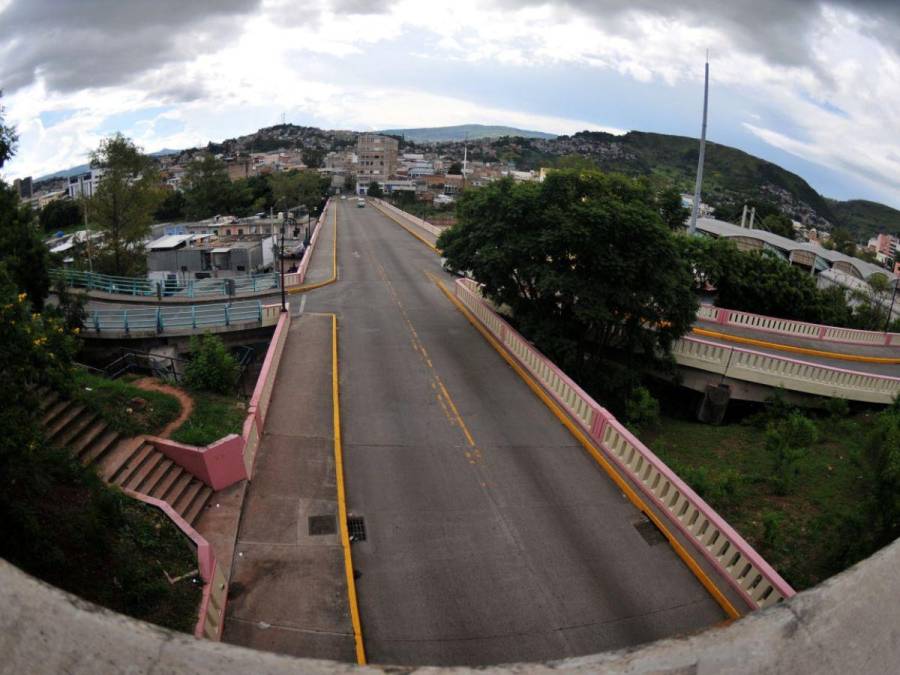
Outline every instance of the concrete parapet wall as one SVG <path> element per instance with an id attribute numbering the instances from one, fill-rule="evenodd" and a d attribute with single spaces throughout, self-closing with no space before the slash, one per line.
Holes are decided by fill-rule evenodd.
<path id="1" fill-rule="evenodd" d="M 483 300 L 474 281 L 460 279 L 454 284 L 457 297 L 499 342 L 579 424 L 620 473 L 641 491 L 685 538 L 744 602 L 749 610 L 767 607 L 794 595 L 794 591 L 762 557 L 701 498 L 649 449 L 636 438 L 612 415 L 598 404 L 564 373 L 494 312 Z"/>
<path id="2" fill-rule="evenodd" d="M 685 337 L 673 343 L 672 354 L 679 365 L 727 376 L 731 378 L 818 396 L 843 398 L 849 400 L 875 403 L 890 404 L 900 391 L 900 378 L 838 368 L 713 342 L 691 337 Z"/>
<path id="3" fill-rule="evenodd" d="M 403 210 L 398 208 L 383 200 L 377 198 L 372 200 L 382 207 L 403 218 L 415 225 L 436 236 L 440 236 L 444 228 L 438 227 L 421 218 L 415 216 Z"/>
<path id="4" fill-rule="evenodd" d="M 900 345 L 900 334 L 838 327 L 777 318 L 702 304 L 697 314 L 699 319 L 732 326 L 749 328 L 763 332 L 799 337 L 827 342 L 862 345 L 883 346 Z"/>
<path id="5" fill-rule="evenodd" d="M 207 446 L 201 447 L 188 445 L 157 437 L 147 437 L 147 441 L 167 457 L 216 491 L 220 490 L 248 477 L 243 460 L 245 441 L 241 436 L 231 434 Z"/>

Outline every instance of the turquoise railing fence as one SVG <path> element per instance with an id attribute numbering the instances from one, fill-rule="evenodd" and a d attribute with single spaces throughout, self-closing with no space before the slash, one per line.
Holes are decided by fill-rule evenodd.
<path id="1" fill-rule="evenodd" d="M 275 273 L 270 273 L 223 278 L 192 279 L 182 283 L 176 280 L 154 280 L 143 278 L 108 275 L 82 271 L 57 268 L 50 270 L 51 281 L 61 280 L 69 287 L 100 291 L 107 293 L 146 297 L 178 297 L 195 298 L 207 296 L 222 296 L 241 295 L 279 288 L 279 276 Z"/>
<path id="2" fill-rule="evenodd" d="M 115 309 L 92 310 L 87 325 L 97 333 L 119 333 L 148 332 L 163 333 L 168 330 L 181 329 L 199 329 L 257 322 L 263 323 L 263 304 L 257 300 L 228 303 L 184 306 L 172 306 L 153 308 Z"/>

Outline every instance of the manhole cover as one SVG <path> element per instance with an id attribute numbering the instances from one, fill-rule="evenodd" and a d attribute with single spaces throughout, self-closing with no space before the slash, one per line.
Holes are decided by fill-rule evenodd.
<path id="1" fill-rule="evenodd" d="M 349 538 L 351 542 L 358 542 L 366 540 L 366 530 L 364 518 L 361 516 L 348 516 L 347 523 Z"/>
<path id="2" fill-rule="evenodd" d="M 664 535 L 653 522 L 648 519 L 641 519 L 640 521 L 634 523 L 635 528 L 648 544 L 652 546 L 663 543 L 667 540 Z"/>
<path id="3" fill-rule="evenodd" d="M 336 519 L 334 515 L 320 515 L 316 516 L 309 516 L 308 522 L 309 535 L 332 535 L 336 533 Z"/>

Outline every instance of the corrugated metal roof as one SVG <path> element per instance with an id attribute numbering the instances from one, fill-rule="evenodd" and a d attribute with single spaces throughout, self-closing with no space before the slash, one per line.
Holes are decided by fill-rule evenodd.
<path id="1" fill-rule="evenodd" d="M 192 235 L 188 234 L 180 234 L 176 235 L 166 235 L 149 243 L 147 248 L 151 250 L 162 250 L 175 248 L 192 239 Z"/>
<path id="2" fill-rule="evenodd" d="M 216 253 L 228 253 L 231 251 L 231 247 L 215 247 L 217 248 L 213 248 L 211 252 L 215 254 Z"/>

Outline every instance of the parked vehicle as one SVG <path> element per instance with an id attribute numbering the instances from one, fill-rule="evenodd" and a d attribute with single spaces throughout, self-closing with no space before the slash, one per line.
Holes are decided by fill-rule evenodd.
<path id="1" fill-rule="evenodd" d="M 365 200 L 362 198 L 358 198 L 357 201 L 357 207 L 360 208 L 364 208 L 365 206 Z"/>

